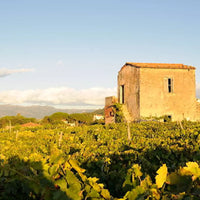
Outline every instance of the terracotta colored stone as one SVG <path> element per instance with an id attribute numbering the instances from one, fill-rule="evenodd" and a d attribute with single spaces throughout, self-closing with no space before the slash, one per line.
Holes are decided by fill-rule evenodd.
<path id="1" fill-rule="evenodd" d="M 40 126 L 40 124 L 36 124 L 36 123 L 29 122 L 29 123 L 22 124 L 21 127 L 36 127 Z"/>
<path id="2" fill-rule="evenodd" d="M 113 106 L 116 102 L 117 104 L 117 98 L 113 96 L 109 97 L 106 97 L 105 100 L 105 109 L 104 107 L 105 113 L 105 124 L 114 123 L 115 121 L 115 117 L 114 108 Z"/>

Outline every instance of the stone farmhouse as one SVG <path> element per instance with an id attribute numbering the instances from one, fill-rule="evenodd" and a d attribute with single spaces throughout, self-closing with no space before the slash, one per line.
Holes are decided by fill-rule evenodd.
<path id="1" fill-rule="evenodd" d="M 200 120 L 200 104 L 196 98 L 195 68 L 196 67 L 180 64 L 146 63 L 126 63 L 121 69 L 118 74 L 118 97 L 106 97 L 105 104 L 105 123 L 111 123 L 115 121 L 115 114 L 113 108 L 113 104 L 118 102 L 118 103 L 122 104 L 122 108 L 126 121 L 136 121 L 138 120 L 156 117 L 166 116 L 173 121 L 189 120 L 193 121 Z"/>

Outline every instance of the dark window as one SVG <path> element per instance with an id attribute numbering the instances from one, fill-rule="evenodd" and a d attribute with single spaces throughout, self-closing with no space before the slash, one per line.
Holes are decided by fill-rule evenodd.
<path id="1" fill-rule="evenodd" d="M 172 93 L 172 79 L 170 78 L 168 78 L 168 92 L 171 93 Z"/>

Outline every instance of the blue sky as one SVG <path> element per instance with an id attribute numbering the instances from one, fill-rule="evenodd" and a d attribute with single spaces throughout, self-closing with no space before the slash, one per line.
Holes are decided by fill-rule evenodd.
<path id="1" fill-rule="evenodd" d="M 17 0 L 0 0 L 0 23 L 1 27 L 0 36 L 0 75 L 1 79 L 0 96 L 0 102 L 4 103 L 19 104 L 36 104 L 72 107 L 102 107 L 104 103 L 104 96 L 108 96 L 115 94 L 117 82 L 117 73 L 121 67 L 126 62 L 150 62 L 173 63 L 181 63 L 196 66 L 197 93 L 200 94 L 200 62 L 199 54 L 200 50 L 200 28 L 199 24 L 200 16 L 200 0 L 168 0 L 164 1 L 156 0 L 103 0 L 99 1 L 95 0 Z"/>

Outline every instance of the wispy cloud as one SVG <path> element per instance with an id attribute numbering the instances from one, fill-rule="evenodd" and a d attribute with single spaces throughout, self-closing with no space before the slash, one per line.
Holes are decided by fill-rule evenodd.
<path id="1" fill-rule="evenodd" d="M 4 68 L 0 69 L 0 77 L 3 77 L 8 76 L 12 74 L 19 73 L 27 72 L 34 71 L 33 69 L 27 69 L 29 68 L 25 69 L 27 68 L 15 69 L 9 69 Z"/>
<path id="2" fill-rule="evenodd" d="M 80 107 L 87 106 L 100 107 L 104 106 L 105 97 L 108 96 L 116 95 L 116 88 L 92 88 L 80 90 L 73 89 L 73 88 L 64 87 L 61 87 L 57 88 L 49 88 L 41 90 L 42 89 L 32 90 L 27 90 L 23 91 L 17 90 L 6 91 L 0 92 L 0 101 L 1 103 L 12 104 L 31 104 L 48 105 L 52 105 L 57 106 L 57 105 L 65 107 L 68 106 L 75 106 Z"/>

